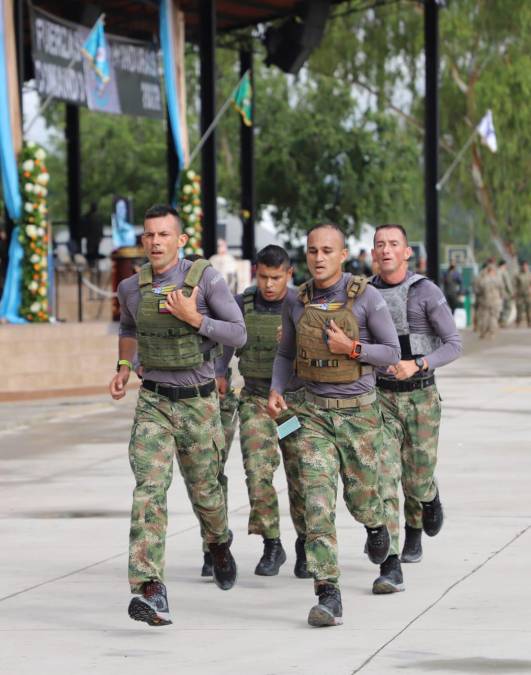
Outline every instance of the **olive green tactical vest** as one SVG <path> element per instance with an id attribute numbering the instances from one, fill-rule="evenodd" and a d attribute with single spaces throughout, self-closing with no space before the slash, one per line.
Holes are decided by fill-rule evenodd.
<path id="1" fill-rule="evenodd" d="M 256 287 L 250 287 L 243 292 L 244 318 L 247 331 L 247 343 L 235 353 L 239 358 L 239 371 L 244 378 L 271 379 L 273 364 L 277 347 L 277 331 L 281 324 L 281 315 L 264 312 L 257 312 L 255 308 L 255 300 L 257 291 Z"/>
<path id="2" fill-rule="evenodd" d="M 178 319 L 171 314 L 159 312 L 159 303 L 164 300 L 164 295 L 154 293 L 152 283 L 153 279 L 151 263 L 142 266 L 139 274 L 140 300 L 137 316 L 137 332 L 139 359 L 144 368 L 152 370 L 186 370 L 195 368 L 214 357 L 214 348 L 203 353 L 200 348 L 204 340 L 192 326 Z M 189 269 L 183 284 L 183 293 L 187 298 L 191 295 L 193 288 L 197 286 L 206 268 L 211 265 L 208 261 L 200 259 L 195 261 Z"/>
<path id="3" fill-rule="evenodd" d="M 304 311 L 296 326 L 297 352 L 295 365 L 296 373 L 301 379 L 315 382 L 334 383 L 349 383 L 359 379 L 362 375 L 372 371 L 372 367 L 360 364 L 357 359 L 350 359 L 348 355 L 331 353 L 324 339 L 326 322 L 332 320 L 353 340 L 359 340 L 359 326 L 352 311 L 353 303 L 365 290 L 368 280 L 361 276 L 350 276 L 347 287 L 347 301 L 340 309 L 329 310 L 326 304 L 311 304 L 312 281 L 305 282 L 299 289 L 299 299 L 304 305 Z"/>

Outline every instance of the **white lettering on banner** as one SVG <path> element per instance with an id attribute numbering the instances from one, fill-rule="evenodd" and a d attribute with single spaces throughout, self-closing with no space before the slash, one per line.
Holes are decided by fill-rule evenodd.
<path id="1" fill-rule="evenodd" d="M 68 28 L 59 24 L 51 22 L 41 18 L 37 18 L 35 22 L 35 35 L 38 52 L 40 51 L 55 57 L 61 58 L 69 62 L 73 60 L 77 62 L 81 61 L 80 43 L 80 39 L 77 31 Z"/>
<path id="2" fill-rule="evenodd" d="M 115 42 L 111 44 L 111 57 L 115 68 L 132 73 L 136 73 L 157 78 L 158 74 L 157 56 L 153 50 L 133 45 L 126 45 Z"/>
<path id="3" fill-rule="evenodd" d="M 161 111 L 161 98 L 159 85 L 146 82 L 141 82 L 142 101 L 142 105 L 145 110 Z"/>
<path id="4" fill-rule="evenodd" d="M 78 103 L 84 103 L 86 99 L 85 83 L 83 73 L 78 71 L 50 63 L 42 62 L 36 59 L 34 63 L 35 71 L 35 77 L 39 94 L 46 96 L 52 95 L 54 97 Z"/>

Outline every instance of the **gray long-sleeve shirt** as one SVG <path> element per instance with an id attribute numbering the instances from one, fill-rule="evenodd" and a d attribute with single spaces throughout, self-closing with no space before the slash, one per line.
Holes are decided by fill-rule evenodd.
<path id="1" fill-rule="evenodd" d="M 398 336 L 389 311 L 385 302 L 379 293 L 372 286 L 367 286 L 363 294 L 355 300 L 352 310 L 359 326 L 362 349 L 359 358 L 360 363 L 386 367 L 399 361 L 400 351 Z M 282 394 L 293 373 L 294 360 L 296 356 L 296 326 L 304 311 L 304 304 L 296 297 L 285 300 L 282 315 L 282 336 L 273 367 L 272 389 Z M 372 390 L 375 385 L 375 374 L 371 373 L 363 375 L 355 382 L 340 384 L 303 381 L 307 390 L 316 395 L 333 398 L 348 398 L 362 395 Z M 339 281 L 331 287 L 326 289 L 313 288 L 312 303 L 347 302 L 347 285 L 351 275 L 344 273 Z"/>
<path id="2" fill-rule="evenodd" d="M 280 300 L 271 302 L 264 299 L 258 289 L 255 296 L 255 312 L 260 313 L 274 314 L 281 315 L 283 304 L 287 299 L 296 300 L 297 296 L 297 290 L 288 287 L 286 296 Z M 216 376 L 226 376 L 230 361 L 235 351 L 234 347 L 225 346 L 222 356 L 216 360 Z M 270 385 L 270 380 L 265 381 L 260 379 L 245 377 L 244 381 L 246 389 L 251 392 L 264 390 L 264 384 L 268 389 Z M 294 374 L 286 386 L 286 391 L 295 391 L 304 385 Z M 244 308 L 243 293 L 234 297 L 243 314 Z"/>
<path id="3" fill-rule="evenodd" d="M 412 285 L 409 290 L 407 304 L 407 319 L 411 333 L 434 335 L 439 336 L 442 345 L 429 354 L 424 355 L 428 362 L 430 372 L 457 359 L 462 354 L 462 343 L 451 312 L 444 295 L 440 288 L 430 280 L 425 278 Z M 391 287 L 377 275 L 371 282 L 376 289 Z M 415 273 L 408 271 L 404 280 L 409 278 Z"/>
<path id="4" fill-rule="evenodd" d="M 197 309 L 204 317 L 198 332 L 205 339 L 201 349 L 205 352 L 217 343 L 237 348 L 244 345 L 246 340 L 246 330 L 242 314 L 222 276 L 209 266 L 204 272 L 198 285 Z M 136 320 L 140 299 L 139 275 L 135 274 L 121 282 L 118 287 L 118 297 L 121 309 L 119 333 L 121 337 L 136 337 Z M 213 361 L 205 361 L 201 366 L 188 370 L 163 371 L 146 369 L 143 374 L 145 379 L 177 386 L 198 384 L 213 379 L 215 375 Z M 177 289 L 182 288 L 185 277 L 193 262 L 181 259 L 174 267 L 162 274 L 153 274 L 153 287 L 175 285 Z"/>

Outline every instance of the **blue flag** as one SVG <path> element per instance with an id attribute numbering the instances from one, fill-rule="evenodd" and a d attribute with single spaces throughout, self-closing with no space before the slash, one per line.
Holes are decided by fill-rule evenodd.
<path id="1" fill-rule="evenodd" d="M 108 49 L 104 31 L 103 20 L 99 19 L 89 34 L 82 47 L 82 53 L 89 61 L 94 69 L 102 88 L 110 81 L 110 66 L 108 58 Z"/>

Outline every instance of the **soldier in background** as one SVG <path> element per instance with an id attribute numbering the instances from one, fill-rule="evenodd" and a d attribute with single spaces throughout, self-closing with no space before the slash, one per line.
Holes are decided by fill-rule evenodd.
<path id="1" fill-rule="evenodd" d="M 502 307 L 499 320 L 500 327 L 506 327 L 510 313 L 513 296 L 514 295 L 513 286 L 510 274 L 507 268 L 507 263 L 503 260 L 498 261 L 498 274 L 500 279 L 502 291 Z"/>
<path id="2" fill-rule="evenodd" d="M 531 273 L 529 269 L 527 261 L 520 261 L 520 268 L 518 273 L 515 278 L 515 296 L 517 311 L 517 327 L 527 323 L 527 327 L 531 327 Z"/>
<path id="3" fill-rule="evenodd" d="M 480 338 L 493 338 L 497 332 L 499 327 L 499 318 L 502 307 L 503 288 L 494 262 L 489 262 L 482 273 L 476 280 L 474 286 L 476 295 L 477 309 L 477 324 Z"/>

